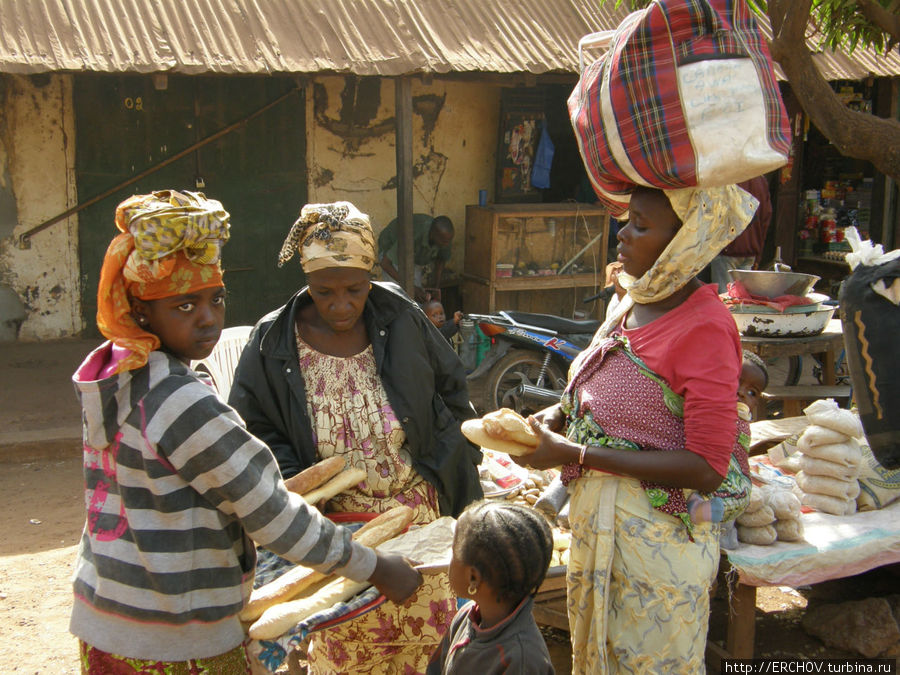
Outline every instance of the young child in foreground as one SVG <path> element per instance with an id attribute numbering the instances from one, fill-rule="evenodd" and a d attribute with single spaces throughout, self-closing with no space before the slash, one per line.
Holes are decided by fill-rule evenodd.
<path id="1" fill-rule="evenodd" d="M 425 675 L 453 674 L 487 675 L 511 672 L 537 675 L 554 674 L 546 644 L 532 615 L 535 594 L 543 581 L 551 559 L 553 543 L 551 528 L 537 511 L 510 503 L 482 501 L 472 504 L 460 515 L 456 527 L 449 573 L 451 586 L 458 595 L 473 599 L 460 608 L 438 649 L 433 655 Z"/>
<path id="2" fill-rule="evenodd" d="M 452 322 L 446 320 L 445 310 L 441 302 L 435 299 L 431 299 L 423 303 L 422 308 L 428 318 L 448 341 L 451 341 L 453 337 L 458 331 L 459 323 L 463 316 L 461 310 L 454 313 Z"/>
<path id="3" fill-rule="evenodd" d="M 335 525 L 285 487 L 270 449 L 247 432 L 241 419 L 188 364 L 211 354 L 224 325 L 225 294 L 219 257 L 227 237 L 229 216 L 218 202 L 198 193 L 162 191 L 128 198 L 117 208 L 115 222 L 121 233 L 112 241 L 104 259 L 98 291 L 98 328 L 109 340 L 91 353 L 72 377 L 83 406 L 86 522 L 74 576 L 75 597 L 69 630 L 79 639 L 82 673 L 157 672 L 251 673 L 239 615 L 252 587 L 257 552 L 250 538 L 285 557 L 323 571 L 372 582 L 390 598 L 401 602 L 413 593 L 421 578 L 402 557 L 381 555 L 350 540 L 350 531 Z"/>

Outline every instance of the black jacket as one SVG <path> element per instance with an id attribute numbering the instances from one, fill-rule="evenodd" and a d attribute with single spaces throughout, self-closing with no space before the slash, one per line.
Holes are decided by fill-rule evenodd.
<path id="1" fill-rule="evenodd" d="M 455 352 L 422 312 L 395 283 L 374 282 L 362 315 L 373 347 L 377 370 L 393 409 L 405 431 L 414 469 L 437 489 L 441 514 L 457 516 L 467 504 L 482 497 L 477 466 L 481 459 L 480 451 L 466 440 L 459 429 L 462 421 L 476 416 L 469 400 L 464 367 Z M 307 411 L 305 383 L 299 369 L 294 327 L 299 308 L 313 301 L 304 287 L 286 305 L 262 318 L 254 329 L 236 370 L 228 401 L 244 419 L 250 432 L 264 441 L 274 453 L 284 478 L 288 478 L 319 460 Z"/>

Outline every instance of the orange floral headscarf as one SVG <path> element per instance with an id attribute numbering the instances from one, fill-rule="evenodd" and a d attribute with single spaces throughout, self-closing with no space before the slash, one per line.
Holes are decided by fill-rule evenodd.
<path id="1" fill-rule="evenodd" d="M 149 353 L 161 345 L 157 336 L 142 329 L 131 315 L 131 298 L 153 300 L 223 285 L 220 260 L 222 247 L 229 237 L 229 215 L 218 201 L 208 199 L 201 193 L 166 190 L 130 197 L 117 206 L 115 218 L 116 227 L 123 233 L 113 239 L 104 258 L 98 290 L 97 325 L 102 334 L 116 345 L 131 352 L 117 364 L 116 373 L 141 367 L 147 363 Z"/>

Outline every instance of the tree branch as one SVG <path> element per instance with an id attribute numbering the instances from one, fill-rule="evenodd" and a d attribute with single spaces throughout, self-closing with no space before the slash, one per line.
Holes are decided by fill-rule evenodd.
<path id="1" fill-rule="evenodd" d="M 900 42 L 900 16 L 896 11 L 896 7 L 897 3 L 894 3 L 893 11 L 886 9 L 873 0 L 856 0 L 856 3 L 863 16 L 875 26 L 890 36 L 892 43 Z"/>
<path id="2" fill-rule="evenodd" d="M 793 90 L 805 111 L 815 125 L 836 147 L 842 155 L 869 161 L 880 171 L 900 181 L 900 144 L 892 141 L 900 136 L 900 122 L 850 110 L 844 105 L 818 70 L 806 45 L 805 32 L 808 23 L 811 0 L 792 3 L 792 10 L 783 15 L 781 29 L 770 45 L 772 55 L 782 68 Z M 769 11 L 775 3 L 769 2 Z"/>

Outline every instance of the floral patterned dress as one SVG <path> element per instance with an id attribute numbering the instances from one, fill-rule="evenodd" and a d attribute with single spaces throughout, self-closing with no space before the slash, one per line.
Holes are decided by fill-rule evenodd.
<path id="1" fill-rule="evenodd" d="M 407 505 L 414 509 L 413 524 L 425 524 L 440 517 L 436 490 L 413 469 L 403 429 L 392 408 L 377 372 L 372 345 L 352 357 L 336 357 L 317 352 L 297 335 L 300 368 L 307 386 L 307 407 L 320 457 L 345 456 L 348 464 L 365 470 L 368 475 L 366 482 L 328 502 L 326 512 L 382 513 L 399 504 Z M 431 654 L 447 631 L 455 613 L 455 599 L 447 575 L 427 575 L 423 584 L 405 604 L 386 603 L 355 619 L 311 635 L 308 655 L 309 673 L 424 673 Z"/>

